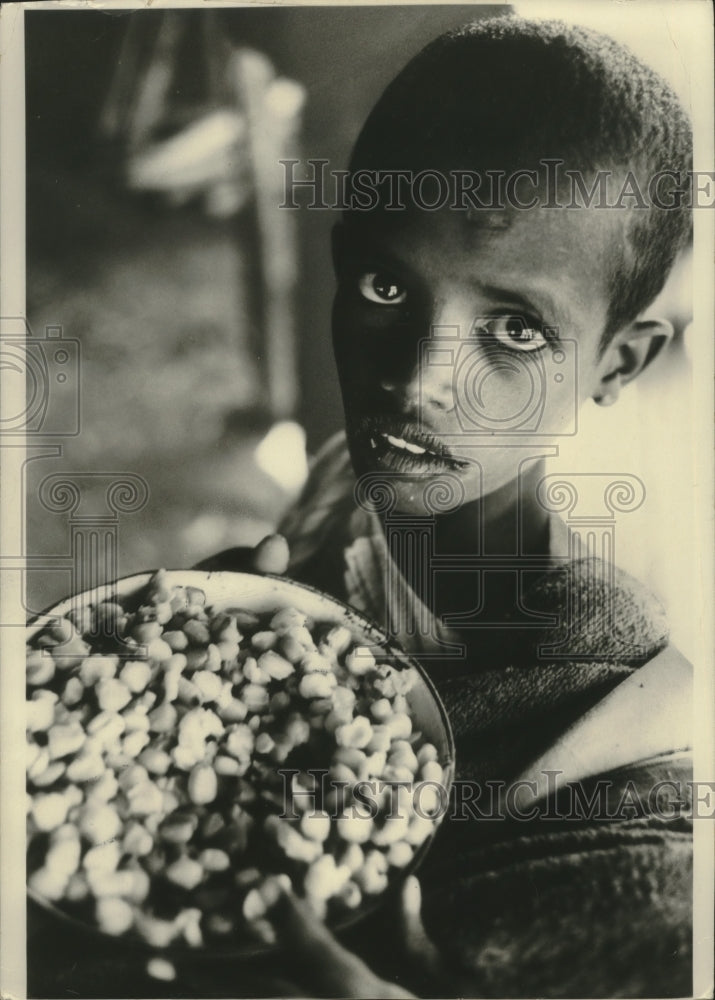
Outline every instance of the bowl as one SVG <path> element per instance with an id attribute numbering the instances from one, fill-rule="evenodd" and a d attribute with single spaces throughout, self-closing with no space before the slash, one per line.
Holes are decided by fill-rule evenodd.
<path id="1" fill-rule="evenodd" d="M 386 661 L 399 667 L 411 667 L 417 678 L 407 697 L 414 730 L 420 730 L 425 740 L 436 747 L 439 761 L 443 769 L 443 786 L 448 796 L 455 774 L 455 754 L 454 741 L 445 708 L 425 671 L 379 628 L 355 610 L 332 597 L 309 586 L 279 576 L 226 572 L 205 572 L 194 570 L 168 570 L 166 574 L 166 586 L 196 587 L 205 592 L 207 605 L 217 612 L 237 608 L 260 615 L 294 607 L 318 624 L 347 626 L 356 642 L 372 647 Z M 30 645 L 48 625 L 72 612 L 115 598 L 127 608 L 137 607 L 143 592 L 153 575 L 153 571 L 125 577 L 114 582 L 67 598 L 47 610 L 28 624 L 26 638 Z M 74 916 L 28 886 L 29 897 L 56 919 L 105 939 L 111 938 L 97 926 Z M 190 950 L 192 954 L 250 956 L 272 950 L 269 943 L 247 940 L 234 942 L 225 948 L 212 945 Z M 418 869 L 429 849 L 442 817 L 438 814 L 431 833 L 416 850 L 409 864 L 401 869 L 390 869 L 389 891 L 405 877 Z M 342 915 L 331 924 L 334 930 L 341 931 L 365 917 L 380 905 L 384 894 L 365 898 L 359 907 Z M 151 951 L 156 949 L 137 934 L 129 933 L 111 940 L 138 945 Z M 162 952 L 189 951 L 185 946 L 171 945 Z"/>

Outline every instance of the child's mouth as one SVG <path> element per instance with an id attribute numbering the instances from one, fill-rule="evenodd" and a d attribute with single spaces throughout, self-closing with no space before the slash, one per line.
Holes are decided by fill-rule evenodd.
<path id="1" fill-rule="evenodd" d="M 455 457 L 447 446 L 416 424 L 376 418 L 367 418 L 361 422 L 356 435 L 363 451 L 367 452 L 372 463 L 376 461 L 379 466 L 398 472 L 424 473 L 464 469 L 469 466 L 469 462 Z"/>

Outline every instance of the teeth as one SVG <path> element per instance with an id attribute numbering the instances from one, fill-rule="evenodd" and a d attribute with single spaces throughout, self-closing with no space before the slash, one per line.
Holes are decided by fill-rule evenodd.
<path id="1" fill-rule="evenodd" d="M 382 436 L 394 447 L 409 451 L 414 454 L 426 454 L 426 449 L 400 438 L 393 437 L 392 435 L 386 433 Z"/>

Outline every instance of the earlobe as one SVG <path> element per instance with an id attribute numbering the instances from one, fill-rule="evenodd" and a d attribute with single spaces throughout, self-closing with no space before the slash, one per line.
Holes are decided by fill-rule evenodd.
<path id="1" fill-rule="evenodd" d="M 618 399 L 622 386 L 635 379 L 662 351 L 673 335 L 673 326 L 667 319 L 639 318 L 616 333 L 608 347 L 602 362 L 602 374 L 593 396 L 594 401 L 601 405 L 612 405 Z"/>

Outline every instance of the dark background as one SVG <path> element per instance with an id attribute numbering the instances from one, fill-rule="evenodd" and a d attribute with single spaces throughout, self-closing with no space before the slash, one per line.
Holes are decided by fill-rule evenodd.
<path id="1" fill-rule="evenodd" d="M 183 567 L 227 546 L 255 542 L 273 527 L 292 494 L 255 465 L 254 450 L 268 427 L 259 377 L 264 349 L 246 303 L 256 256 L 255 234 L 243 219 L 211 219 L 194 203 L 174 209 L 162 201 L 129 193 L 118 180 L 122 153 L 102 138 L 98 125 L 130 21 L 139 24 L 139 36 L 152 38 L 164 13 L 157 11 L 30 11 L 26 11 L 27 206 L 28 318 L 36 338 L 52 325 L 80 344 L 81 425 L 79 435 L 60 439 L 62 456 L 28 464 L 28 553 L 39 557 L 68 553 L 68 516 L 47 511 L 37 500 L 40 480 L 55 473 L 130 472 L 144 477 L 151 493 L 146 508 L 119 520 L 119 574 L 162 565 Z M 506 8 L 466 5 L 440 6 L 220 9 L 220 35 L 235 46 L 248 46 L 267 55 L 278 74 L 302 83 L 307 93 L 298 158 L 327 158 L 331 168 L 344 169 L 360 126 L 382 89 L 409 58 L 441 31 Z M 297 319 L 299 401 L 295 418 L 305 428 L 309 454 L 341 425 L 342 412 L 333 365 L 329 323 L 333 284 L 329 239 L 336 212 L 300 210 L 297 214 Z M 195 97 L 203 70 L 200 43 L 204 11 L 171 12 L 189 23 L 169 95 L 177 107 Z M 41 562 L 28 576 L 29 611 L 36 611 L 73 589 L 67 570 Z M 101 483 L 85 477 L 80 486 L 93 511 L 101 506 Z"/>

